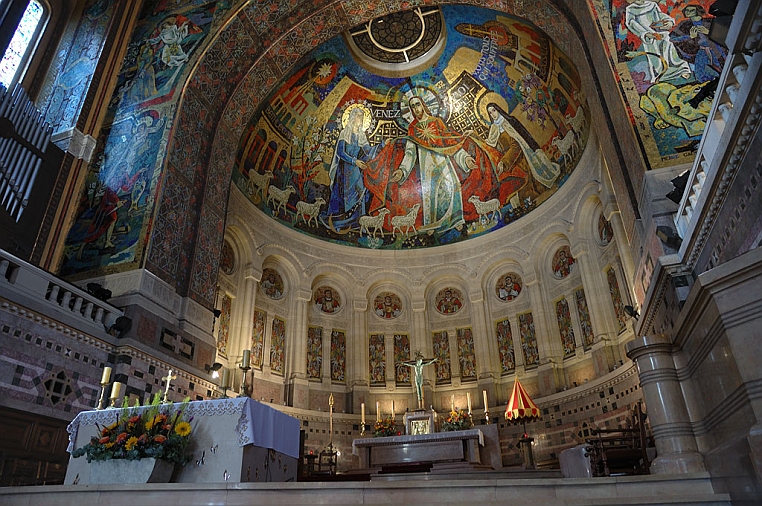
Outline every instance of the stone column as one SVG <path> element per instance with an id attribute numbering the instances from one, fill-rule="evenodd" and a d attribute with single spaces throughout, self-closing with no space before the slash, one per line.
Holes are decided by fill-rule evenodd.
<path id="1" fill-rule="evenodd" d="M 477 372 L 477 379 L 493 377 L 495 359 L 498 355 L 497 344 L 492 332 L 491 326 L 487 320 L 487 313 L 485 309 L 486 302 L 484 298 L 482 290 L 478 289 L 468 293 L 471 307 L 472 315 Z"/>
<path id="2" fill-rule="evenodd" d="M 624 274 L 628 281 L 627 286 L 634 284 L 635 270 L 635 266 L 630 251 L 627 247 L 628 243 L 627 235 L 625 231 L 620 212 L 616 211 L 610 213 L 608 220 L 611 222 L 618 253 L 622 261 L 622 265 Z"/>
<path id="3" fill-rule="evenodd" d="M 290 346 L 288 344 L 286 348 L 291 350 L 289 368 L 291 372 L 290 377 L 293 379 L 306 379 L 306 355 L 308 324 L 308 320 L 309 302 L 311 298 L 311 292 L 308 290 L 300 289 L 295 292 L 295 313 L 293 339 Z"/>
<path id="4" fill-rule="evenodd" d="M 535 335 L 537 339 L 539 360 L 541 364 L 545 360 L 552 358 L 557 358 L 557 353 L 553 350 L 560 350 L 560 342 L 554 348 L 550 335 L 557 335 L 548 324 L 546 303 L 542 288 L 535 273 L 527 273 L 524 280 L 525 287 L 529 294 L 531 302 L 531 309 L 535 330 Z"/>
<path id="5" fill-rule="evenodd" d="M 426 322 L 426 304 L 422 297 L 412 303 L 412 322 L 413 334 L 411 337 L 411 359 L 413 359 L 416 351 L 420 351 L 426 358 L 433 357 L 433 349 Z M 433 404 L 433 399 L 432 386 L 435 381 L 434 365 L 423 367 L 423 404 L 425 408 Z M 409 403 L 412 409 L 418 409 L 418 404 L 416 390 L 414 385 L 415 377 L 415 372 L 411 369 L 411 380 L 412 392 Z"/>
<path id="6" fill-rule="evenodd" d="M 651 472 L 655 474 L 674 474 L 706 471 L 703 456 L 699 453 L 672 354 L 672 342 L 667 336 L 640 336 L 626 344 L 627 356 L 636 363 L 649 419 L 654 436 L 658 456 L 651 464 Z"/>
<path id="7" fill-rule="evenodd" d="M 250 349 L 253 329 L 253 320 L 254 310 L 256 303 L 256 293 L 257 285 L 261 278 L 262 271 L 253 267 L 250 263 L 245 267 L 243 275 L 244 279 L 243 295 L 240 308 L 241 318 L 239 324 L 239 329 L 234 348 L 236 350 Z"/>
<path id="8" fill-rule="evenodd" d="M 366 423 L 370 423 L 374 418 L 370 416 L 369 393 L 369 360 L 367 322 L 367 315 L 368 303 L 366 299 L 355 298 L 353 301 L 352 332 L 347 338 L 346 350 L 347 356 L 347 377 L 352 393 L 352 413 L 360 413 L 362 403 L 366 403 Z"/>

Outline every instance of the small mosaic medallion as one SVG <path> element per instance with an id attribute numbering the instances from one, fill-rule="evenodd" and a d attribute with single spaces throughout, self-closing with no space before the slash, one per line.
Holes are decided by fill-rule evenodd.
<path id="1" fill-rule="evenodd" d="M 436 308 L 439 313 L 447 315 L 457 313 L 462 307 L 462 302 L 463 298 L 462 293 L 457 289 L 448 287 L 441 290 L 436 297 Z"/>
<path id="2" fill-rule="evenodd" d="M 604 246 L 608 245 L 613 237 L 613 229 L 610 221 L 606 220 L 607 219 L 600 213 L 598 221 L 598 241 L 600 245 Z"/>
<path id="3" fill-rule="evenodd" d="M 318 310 L 328 314 L 333 314 L 337 312 L 341 309 L 341 300 L 338 293 L 330 287 L 326 286 L 321 286 L 314 290 L 313 298 L 314 303 Z"/>
<path id="4" fill-rule="evenodd" d="M 284 284 L 281 276 L 275 269 L 269 268 L 264 268 L 262 278 L 260 282 L 260 288 L 265 295 L 270 298 L 276 300 L 281 299 L 284 294 Z"/>
<path id="5" fill-rule="evenodd" d="M 514 272 L 509 272 L 504 275 L 497 281 L 495 289 L 497 297 L 502 301 L 506 302 L 515 299 L 521 292 L 523 284 L 520 276 Z"/>
<path id="6" fill-rule="evenodd" d="M 375 297 L 374 304 L 374 311 L 377 316 L 384 319 L 393 319 L 398 317 L 402 312 L 402 306 L 400 298 L 392 292 L 382 292 Z"/>
<path id="7" fill-rule="evenodd" d="M 221 254 L 220 265 L 220 269 L 225 275 L 230 275 L 234 273 L 236 268 L 236 260 L 234 250 L 230 243 L 225 239 L 223 246 Z"/>
<path id="8" fill-rule="evenodd" d="M 558 279 L 562 279 L 568 276 L 572 271 L 575 261 L 571 254 L 568 246 L 564 246 L 559 248 L 553 257 L 552 266 L 553 275 Z"/>

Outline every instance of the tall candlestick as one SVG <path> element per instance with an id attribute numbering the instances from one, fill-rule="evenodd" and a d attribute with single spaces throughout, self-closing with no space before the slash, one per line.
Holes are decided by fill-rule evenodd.
<path id="1" fill-rule="evenodd" d="M 391 418 L 394 422 L 395 418 L 395 406 L 394 401 L 393 399 L 391 404 L 392 408 Z"/>
<path id="2" fill-rule="evenodd" d="M 467 401 L 468 413 L 471 414 L 471 401 L 470 392 L 467 392 Z"/>
<path id="3" fill-rule="evenodd" d="M 365 414 L 365 403 L 361 403 L 361 423 L 364 425 L 366 423 Z"/>
<path id="4" fill-rule="evenodd" d="M 246 368 L 250 367 L 250 358 L 251 352 L 249 349 L 245 349 L 244 351 L 243 349 L 242 368 Z"/>
<path id="5" fill-rule="evenodd" d="M 110 407 L 116 407 L 116 401 L 120 394 L 122 383 L 118 382 L 114 382 L 112 386 L 112 389 L 110 398 L 111 402 Z"/>
<path id="6" fill-rule="evenodd" d="M 483 389 L 484 410 L 487 411 L 488 411 L 488 402 L 487 391 Z"/>
<path id="7" fill-rule="evenodd" d="M 112 371 L 112 368 L 107 366 L 108 367 L 104 367 L 101 382 L 101 384 L 105 384 L 109 383 Z"/>
<path id="8" fill-rule="evenodd" d="M 452 394 L 451 397 L 451 412 L 453 412 L 455 411 L 454 406 L 454 394 Z"/>
<path id="9" fill-rule="evenodd" d="M 377 415 L 376 419 L 379 423 L 381 421 L 380 406 L 378 400 L 376 403 L 376 411 Z"/>

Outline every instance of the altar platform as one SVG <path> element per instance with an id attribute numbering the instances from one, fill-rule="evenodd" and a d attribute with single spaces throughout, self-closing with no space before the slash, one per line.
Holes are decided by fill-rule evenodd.
<path id="1" fill-rule="evenodd" d="M 297 419 L 248 397 L 190 402 L 186 409 L 187 416 L 193 418 L 191 424 L 193 431 L 190 440 L 189 450 L 193 459 L 185 467 L 176 466 L 171 483 L 206 483 L 283 482 L 296 480 L 299 455 L 300 423 Z M 121 408 L 80 412 L 68 427 L 69 437 L 69 452 L 86 444 L 91 437 L 98 434 L 98 427 L 113 423 L 121 413 Z M 90 465 L 84 457 L 70 458 L 64 484 L 90 484 Z"/>

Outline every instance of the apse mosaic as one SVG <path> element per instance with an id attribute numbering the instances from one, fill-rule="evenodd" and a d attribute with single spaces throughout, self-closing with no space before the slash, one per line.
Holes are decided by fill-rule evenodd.
<path id="1" fill-rule="evenodd" d="M 520 293 L 522 289 L 522 281 L 520 276 L 514 272 L 509 272 L 502 276 L 496 283 L 495 291 L 498 298 L 502 301 L 506 302 L 515 299 Z"/>
<path id="2" fill-rule="evenodd" d="M 386 319 L 393 319 L 398 317 L 402 312 L 402 304 L 399 296 L 392 292 L 383 292 L 376 296 L 374 303 L 374 313 L 381 318 Z"/>
<path id="3" fill-rule="evenodd" d="M 445 315 L 455 314 L 463 307 L 463 298 L 462 293 L 458 289 L 450 287 L 446 287 L 437 294 L 435 300 L 435 307 L 438 312 Z"/>
<path id="4" fill-rule="evenodd" d="M 339 311 L 341 307 L 341 300 L 339 294 L 332 288 L 328 286 L 321 286 L 314 290 L 313 298 L 315 306 L 321 312 L 328 314 L 333 314 Z"/>
<path id="5" fill-rule="evenodd" d="M 564 358 L 570 357 L 574 355 L 576 350 L 576 346 L 574 332 L 572 325 L 572 321 L 568 303 L 566 298 L 562 298 L 556 302 L 556 317 L 561 339 L 561 343 L 564 354 Z"/>
<path id="6" fill-rule="evenodd" d="M 108 105 L 106 116 L 88 172 L 73 225 L 66 239 L 61 274 L 70 275 L 92 270 L 108 273 L 129 267 L 125 264 L 141 261 L 148 231 L 152 221 L 163 160 L 172 124 L 166 120 L 174 113 L 179 87 L 190 71 L 189 60 L 204 42 L 212 27 L 230 7 L 230 2 L 190 2 L 146 2 L 138 18 L 117 79 L 116 90 Z M 85 78 L 76 74 L 77 66 L 67 69 L 67 80 L 78 83 Z M 186 215 L 172 216 L 175 222 L 182 222 Z M 187 202 L 188 195 L 177 198 Z"/>
<path id="7" fill-rule="evenodd" d="M 564 184 L 577 163 L 588 139 L 588 113 L 580 91 L 580 80 L 572 63 L 541 30 L 524 20 L 490 10 L 468 6 L 421 7 L 383 17 L 350 30 L 348 38 L 338 36 L 317 47 L 301 60 L 251 118 L 239 144 L 232 181 L 260 210 L 285 225 L 315 237 L 345 245 L 386 249 L 420 248 L 457 242 L 496 230 L 532 211 Z"/>
<path id="8" fill-rule="evenodd" d="M 385 338 L 383 334 L 371 334 L 369 338 L 369 371 L 371 384 L 384 384 L 385 382 L 386 369 L 385 348 Z"/>
<path id="9" fill-rule="evenodd" d="M 477 378 L 474 340 L 473 331 L 469 328 L 461 328 L 456 330 L 458 357 L 460 368 L 460 376 L 462 380 L 473 380 Z"/>
<path id="10" fill-rule="evenodd" d="M 604 39 L 612 65 L 619 78 L 620 90 L 624 97 L 647 164 L 653 169 L 689 162 L 694 158 L 705 125 L 727 55 L 727 50 L 709 38 L 711 18 L 709 11 L 715 0 L 688 0 L 680 2 L 673 0 L 588 0 L 598 20 L 598 27 Z"/>
<path id="11" fill-rule="evenodd" d="M 262 292 L 268 297 L 275 300 L 281 299 L 284 294 L 284 285 L 282 277 L 275 269 L 268 268 L 263 269 L 262 278 L 259 285 Z"/>
<path id="12" fill-rule="evenodd" d="M 331 379 L 335 382 L 345 382 L 346 362 L 346 336 L 345 331 L 333 329 L 331 333 L 330 363 L 331 369 Z"/>
<path id="13" fill-rule="evenodd" d="M 264 358 L 264 339 L 266 320 L 266 312 L 261 310 L 255 310 L 253 318 L 252 338 L 251 347 L 251 361 L 252 367 L 261 369 Z"/>
<path id="14" fill-rule="evenodd" d="M 451 363 L 448 333 L 445 330 L 440 332 L 434 332 L 432 335 L 432 341 L 434 356 L 437 360 L 434 364 L 436 379 L 436 383 L 449 383 L 451 378 Z"/>
<path id="15" fill-rule="evenodd" d="M 394 353 L 395 375 L 396 384 L 410 384 L 410 368 L 405 365 L 411 358 L 409 336 L 405 334 L 394 334 Z"/>
<path id="16" fill-rule="evenodd" d="M 322 327 L 315 327 L 311 326 L 308 328 L 307 339 L 307 374 L 308 378 L 316 379 L 320 379 L 322 375 Z"/>
<path id="17" fill-rule="evenodd" d="M 501 374 L 506 374 L 514 371 L 515 367 L 515 355 L 510 322 L 508 318 L 497 322 L 496 323 L 496 336 L 498 344 L 498 349 L 500 357 L 501 369 Z"/>
<path id="18" fill-rule="evenodd" d="M 558 279 L 562 279 L 568 276 L 571 272 L 575 263 L 575 259 L 573 257 L 568 246 L 563 246 L 557 250 L 552 259 L 552 271 L 554 276 Z"/>

